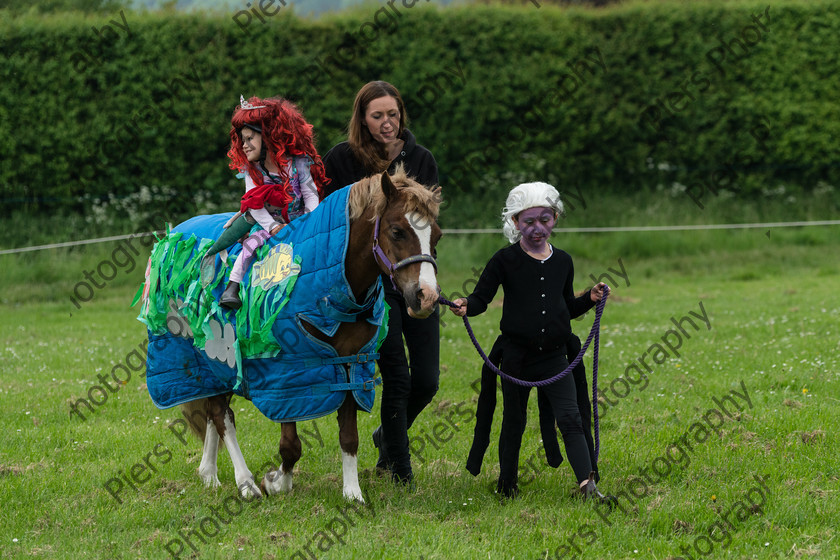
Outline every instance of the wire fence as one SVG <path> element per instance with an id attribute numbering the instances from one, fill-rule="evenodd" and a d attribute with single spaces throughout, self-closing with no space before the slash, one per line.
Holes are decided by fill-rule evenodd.
<path id="1" fill-rule="evenodd" d="M 705 230 L 765 229 L 792 227 L 829 226 L 840 225 L 840 220 L 822 220 L 820 221 L 776 222 L 735 224 L 676 225 L 660 226 L 591 227 L 571 228 L 561 228 L 557 230 L 566 233 L 610 233 L 633 232 L 655 232 Z M 156 235 L 164 232 L 157 231 L 96 238 L 11 249 L 0 250 L 0 255 L 14 254 L 51 249 L 86 245 Z M 503 234 L 501 229 L 488 228 L 484 229 L 442 229 L 443 234 L 451 235 L 496 234 Z"/>

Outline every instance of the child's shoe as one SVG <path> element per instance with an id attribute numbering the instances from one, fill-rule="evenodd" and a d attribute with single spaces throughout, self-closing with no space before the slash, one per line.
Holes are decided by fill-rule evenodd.
<path id="1" fill-rule="evenodd" d="M 238 294 L 240 283 L 231 281 L 228 284 L 219 301 L 220 306 L 226 308 L 226 309 L 237 310 L 242 306 L 242 302 Z"/>
<path id="2" fill-rule="evenodd" d="M 593 471 L 589 474 L 589 478 L 584 485 L 580 486 L 580 492 L 584 501 L 596 500 L 607 503 L 610 509 L 613 509 L 617 503 L 617 499 L 613 496 L 603 494 L 597 489 L 595 481 L 595 472 Z"/>
<path id="3" fill-rule="evenodd" d="M 504 498 L 513 499 L 517 498 L 519 494 L 519 490 L 518 485 L 516 481 L 506 481 L 499 478 L 497 482 L 497 493 Z"/>

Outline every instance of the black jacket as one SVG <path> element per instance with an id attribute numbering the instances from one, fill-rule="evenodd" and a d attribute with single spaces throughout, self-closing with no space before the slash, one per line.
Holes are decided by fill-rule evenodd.
<path id="1" fill-rule="evenodd" d="M 367 171 L 353 153 L 348 142 L 344 141 L 334 146 L 323 158 L 326 174 L 331 180 L 330 184 L 324 187 L 324 197 L 373 173 Z M 408 129 L 404 129 L 401 135 L 404 145 L 401 152 L 390 165 L 388 170 L 392 173 L 398 163 L 403 163 L 406 173 L 420 183 L 428 187 L 438 186 L 438 168 L 435 160 L 430 151 L 418 144 L 415 137 Z"/>
<path id="2" fill-rule="evenodd" d="M 572 284 L 574 271 L 571 257 L 565 252 L 556 248 L 548 259 L 541 261 L 529 256 L 517 242 L 498 251 L 490 260 L 483 271 L 472 294 L 468 296 L 467 315 L 471 317 L 483 313 L 496 294 L 500 285 L 504 288 L 503 312 L 500 327 L 501 332 L 519 345 L 542 353 L 561 349 L 572 335 L 570 320 L 583 314 L 595 305 L 591 300 L 589 291 L 578 297 L 574 296 Z"/>

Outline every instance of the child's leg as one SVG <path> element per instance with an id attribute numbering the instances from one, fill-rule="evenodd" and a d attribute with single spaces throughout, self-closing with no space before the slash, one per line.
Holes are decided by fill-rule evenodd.
<path id="1" fill-rule="evenodd" d="M 233 245 L 243 236 L 249 232 L 253 225 L 247 221 L 246 216 L 243 214 L 232 223 L 229 227 L 225 229 L 221 235 L 208 251 L 205 256 L 211 256 Z"/>
<path id="2" fill-rule="evenodd" d="M 230 274 L 229 282 L 241 283 L 243 279 L 244 275 L 244 269 L 247 262 L 244 251 L 238 255 L 236 259 L 233 267 Z"/>
<path id="3" fill-rule="evenodd" d="M 550 402 L 564 441 L 567 457 L 578 482 L 588 480 L 592 467 L 589 450 L 584 434 L 580 412 L 578 406 L 575 383 L 573 375 L 567 375 L 562 379 L 549 385 L 544 388 L 545 393 Z M 568 365 L 564 360 L 564 367 Z"/>
<path id="4" fill-rule="evenodd" d="M 241 252 L 238 256 L 230 275 L 229 281 L 240 283 L 243 279 L 245 269 L 252 260 L 254 256 L 255 251 L 264 244 L 265 240 L 270 236 L 268 232 L 264 230 L 258 230 L 248 237 L 243 243 L 243 247 Z"/>
<path id="5" fill-rule="evenodd" d="M 234 310 L 239 309 L 242 304 L 239 294 L 239 285 L 242 281 L 244 277 L 244 271 L 246 267 L 252 259 L 257 248 L 259 248 L 270 235 L 266 230 L 260 230 L 255 232 L 244 241 L 242 252 L 238 255 L 230 275 L 228 285 L 222 294 L 219 300 L 219 304 L 223 307 Z"/>
<path id="6" fill-rule="evenodd" d="M 518 466 L 521 442 L 527 419 L 527 405 L 530 389 L 526 387 L 521 387 L 503 380 L 502 384 L 503 402 L 503 416 L 499 447 L 500 473 L 498 484 L 498 492 L 508 495 L 515 493 L 518 477 Z"/>
<path id="7" fill-rule="evenodd" d="M 585 367 L 582 360 L 572 372 L 574 377 L 576 390 L 576 398 L 579 412 L 581 416 L 581 422 L 593 470 L 596 474 L 596 483 L 599 479 L 598 467 L 595 455 L 595 450 L 592 429 L 592 412 L 589 389 L 587 384 Z"/>
<path id="8" fill-rule="evenodd" d="M 584 435 L 586 440 L 592 466 L 596 474 L 595 480 L 598 481 L 599 477 L 597 461 L 595 456 L 594 441 L 592 433 L 592 404 L 590 398 L 590 394 L 587 382 L 584 360 L 581 360 L 573 371 L 576 389 L 576 397 L 581 418 Z M 581 349 L 581 344 L 580 339 L 573 334 L 567 342 L 567 360 L 571 363 L 577 356 Z"/>

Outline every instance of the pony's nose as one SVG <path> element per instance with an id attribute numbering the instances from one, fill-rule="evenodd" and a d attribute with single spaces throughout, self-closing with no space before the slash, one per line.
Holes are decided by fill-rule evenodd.
<path id="1" fill-rule="evenodd" d="M 429 286 L 424 286 L 416 291 L 417 300 L 416 300 L 422 309 L 430 311 L 434 309 L 435 304 L 437 303 L 439 298 L 437 290 Z"/>

